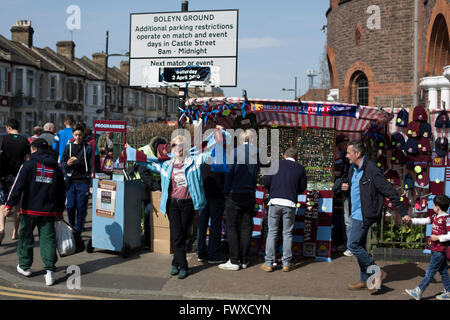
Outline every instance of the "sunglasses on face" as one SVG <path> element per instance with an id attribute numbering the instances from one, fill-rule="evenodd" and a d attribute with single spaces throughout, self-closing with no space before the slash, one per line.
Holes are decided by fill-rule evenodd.
<path id="1" fill-rule="evenodd" d="M 183 146 L 183 144 L 175 144 L 175 143 L 170 146 L 173 148 L 179 147 L 182 148 Z"/>

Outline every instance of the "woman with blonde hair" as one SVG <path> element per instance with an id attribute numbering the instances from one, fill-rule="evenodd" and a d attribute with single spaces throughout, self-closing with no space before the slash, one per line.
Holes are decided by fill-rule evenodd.
<path id="1" fill-rule="evenodd" d="M 207 142 L 206 149 L 201 152 L 195 147 L 186 152 L 187 145 L 184 140 L 184 136 L 178 136 L 173 139 L 171 143 L 171 159 L 163 162 L 157 160 L 157 158 L 147 157 L 147 162 L 137 162 L 137 164 L 161 174 L 161 198 L 160 211 L 165 214 L 168 213 L 171 236 L 174 243 L 174 255 L 170 272 L 171 275 L 178 275 L 178 279 L 184 279 L 187 275 L 188 269 L 188 265 L 186 257 L 186 243 L 189 227 L 191 224 L 196 211 L 200 210 L 206 206 L 206 200 L 203 185 L 200 167 L 204 163 L 209 159 L 216 143 L 222 141 L 222 135 L 230 136 L 218 125 L 216 131 L 206 139 Z M 127 146 L 127 159 L 130 160 L 130 156 L 135 150 Z"/>

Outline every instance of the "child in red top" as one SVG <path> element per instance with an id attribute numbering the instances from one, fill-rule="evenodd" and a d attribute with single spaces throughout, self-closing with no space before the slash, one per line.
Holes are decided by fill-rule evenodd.
<path id="1" fill-rule="evenodd" d="M 447 269 L 447 264 L 446 251 L 450 241 L 450 216 L 447 212 L 450 204 L 450 199 L 445 195 L 437 195 L 433 201 L 435 214 L 428 218 L 416 218 L 412 219 L 412 224 L 417 225 L 421 225 L 432 224 L 431 245 L 431 260 L 424 279 L 417 288 L 410 290 L 405 290 L 407 294 L 413 297 L 417 300 L 420 300 L 423 293 L 438 271 L 441 275 L 444 287 L 444 293 L 436 296 L 437 299 L 442 300 L 450 300 L 450 278 Z"/>

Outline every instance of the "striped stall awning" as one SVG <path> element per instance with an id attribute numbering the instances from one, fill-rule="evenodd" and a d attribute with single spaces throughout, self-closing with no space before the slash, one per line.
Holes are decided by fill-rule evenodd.
<path id="1" fill-rule="evenodd" d="M 387 112 L 374 107 L 360 106 L 358 111 L 356 117 L 342 116 L 325 116 L 283 112 L 251 111 L 247 111 L 255 114 L 259 125 L 264 126 L 298 127 L 317 128 L 325 128 L 334 129 L 338 131 L 346 131 L 348 134 L 355 133 L 353 138 L 360 139 L 360 133 L 372 122 L 386 117 Z M 188 100 L 186 105 L 200 107 L 206 104 L 213 105 L 218 105 L 226 103 L 228 105 L 234 104 L 237 115 L 241 115 L 240 108 L 244 102 L 244 98 L 222 97 L 216 97 L 212 98 L 206 97 L 201 98 L 193 98 Z M 250 99 L 247 101 L 250 105 L 253 103 L 269 103 L 273 104 L 294 103 L 299 103 L 295 100 L 283 100 L 261 99 Z M 216 122 L 226 128 L 232 128 L 234 117 L 217 117 Z M 310 101 L 303 101 L 303 103 L 318 104 L 330 104 L 326 102 Z M 350 105 L 341 103 L 344 106 Z"/>

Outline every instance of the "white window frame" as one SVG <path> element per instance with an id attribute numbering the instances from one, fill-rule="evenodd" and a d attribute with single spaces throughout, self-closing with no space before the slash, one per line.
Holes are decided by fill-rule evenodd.
<path id="1" fill-rule="evenodd" d="M 150 95 L 149 104 L 149 110 L 152 111 L 156 111 L 156 106 L 155 95 L 153 94 Z"/>
<path id="2" fill-rule="evenodd" d="M 57 87 L 58 77 L 55 75 L 51 75 L 48 77 L 49 87 L 49 100 L 51 100 L 53 101 L 57 99 Z M 52 86 L 52 79 L 54 79 L 54 86 Z M 52 96 L 52 89 L 54 93 Z"/>
<path id="3" fill-rule="evenodd" d="M 8 92 L 8 69 L 5 67 L 0 67 L 0 94 L 2 95 L 6 95 Z"/>
<path id="4" fill-rule="evenodd" d="M 19 82 L 21 87 L 20 90 L 23 95 L 24 93 L 24 83 L 23 74 L 25 69 L 23 68 L 16 68 L 15 71 L 15 91 L 14 91 L 17 96 L 19 89 L 17 85 Z M 18 82 L 18 75 L 21 74 L 21 80 L 22 81 Z"/>
<path id="5" fill-rule="evenodd" d="M 35 73 L 34 71 L 29 69 L 25 69 L 26 71 L 25 84 L 25 88 L 26 90 L 25 95 L 29 97 L 33 97 L 35 96 L 34 92 L 35 80 Z M 31 84 L 29 84 L 29 80 L 31 80 Z M 30 76 L 31 74 L 31 78 Z"/>
<path id="6" fill-rule="evenodd" d="M 95 83 L 93 86 L 92 84 L 92 104 L 94 105 L 98 105 L 98 87 Z"/>

